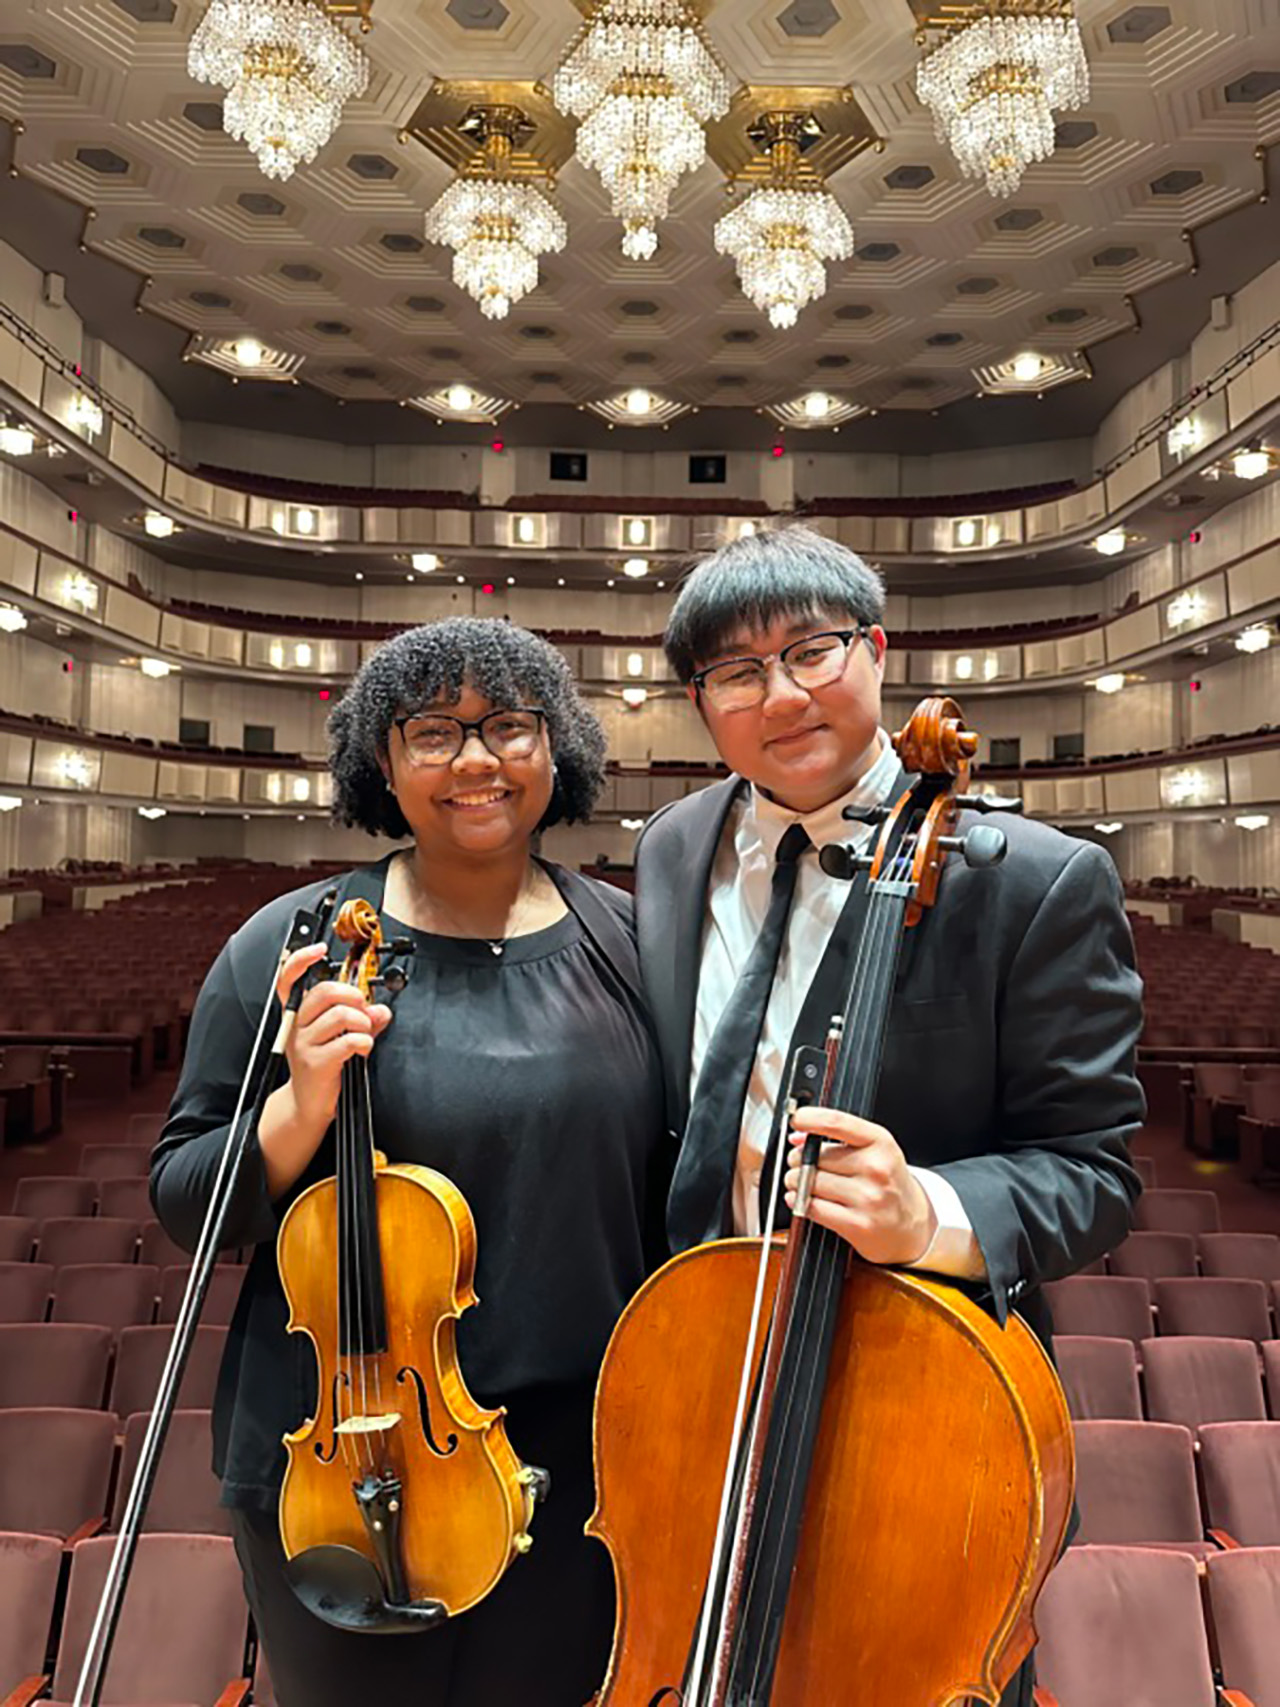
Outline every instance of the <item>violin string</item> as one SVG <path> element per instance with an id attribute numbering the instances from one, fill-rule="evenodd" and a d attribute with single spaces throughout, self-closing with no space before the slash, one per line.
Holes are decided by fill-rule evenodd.
<path id="1" fill-rule="evenodd" d="M 357 1260 L 356 1276 L 358 1365 L 360 1384 L 360 1417 L 368 1417 L 368 1365 L 371 1323 L 366 1320 L 369 1305 L 368 1280 L 369 1271 L 367 1178 L 365 1150 L 361 1130 L 361 1112 L 359 1094 L 360 1066 L 359 1057 L 350 1057 L 344 1068 L 351 1090 L 351 1153 Z M 367 1433 L 362 1429 L 358 1431 L 360 1467 L 365 1475 L 372 1473 L 372 1451 Z"/>
<path id="2" fill-rule="evenodd" d="M 371 1197 L 371 1214 L 376 1229 L 378 1212 L 377 1201 L 378 1184 L 374 1160 L 374 1133 L 370 1065 L 368 1056 L 359 1061 L 361 1086 L 363 1094 L 369 1186 Z M 384 1354 L 389 1348 L 386 1342 L 386 1320 L 384 1307 L 382 1323 L 376 1324 L 380 1329 L 375 1350 L 374 1373 L 374 1393 L 378 1414 L 385 1415 L 386 1409 L 383 1398 L 382 1381 Z M 381 1264 L 381 1243 L 375 1234 L 374 1248 L 370 1253 L 370 1264 Z M 375 1294 L 382 1297 L 382 1288 L 379 1284 Z"/>
<path id="3" fill-rule="evenodd" d="M 339 1231 L 338 1252 L 340 1301 L 338 1363 L 339 1375 L 335 1405 L 338 1423 L 345 1422 L 344 1399 L 352 1393 L 352 1354 L 354 1313 L 352 1296 L 354 1257 L 352 1246 L 348 1102 L 345 1083 L 340 1085 L 337 1119 L 338 1172 L 336 1185 L 338 1205 Z M 349 1474 L 355 1474 L 351 1459 L 356 1448 L 350 1436 L 339 1433 L 343 1460 Z"/>
<path id="4" fill-rule="evenodd" d="M 815 1312 L 820 1336 L 833 1306 L 838 1307 L 845 1253 L 830 1241 L 811 1241 L 806 1238 L 790 1321 L 785 1325 L 784 1364 L 797 1335 L 801 1345 L 812 1341 Z M 882 905 L 872 915 L 855 962 L 853 996 L 845 1023 L 840 1061 L 851 1061 L 850 1049 L 873 1014 L 877 981 L 864 975 L 881 964 L 897 930 L 896 908 Z M 798 1402 L 802 1431 L 816 1401 L 820 1402 L 817 1365 L 812 1361 L 782 1397 L 782 1413 L 776 1429 L 770 1427 L 774 1438 L 785 1438 Z M 764 1532 L 782 1479 L 783 1513 L 788 1516 L 796 1496 L 799 1465 L 794 1456 L 784 1467 L 776 1467 L 765 1494 L 764 1509 L 756 1529 L 757 1536 Z M 742 1601 L 740 1631 L 757 1592 L 761 1562 L 758 1549 Z M 764 1589 L 766 1614 L 776 1599 L 780 1561 L 775 1554 Z M 764 1653 L 758 1646 L 752 1662 L 750 1697 L 758 1690 Z M 832 1098 L 837 1107 L 847 1099 L 837 1095 Z M 785 1146 L 779 1146 L 779 1173 Z M 816 1247 L 816 1255 L 810 1259 L 810 1248 Z"/>

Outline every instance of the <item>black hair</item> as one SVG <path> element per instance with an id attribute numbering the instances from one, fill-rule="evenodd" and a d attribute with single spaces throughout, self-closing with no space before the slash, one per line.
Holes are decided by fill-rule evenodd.
<path id="1" fill-rule="evenodd" d="M 544 710 L 555 772 L 554 792 L 539 829 L 560 821 L 584 821 L 605 786 L 605 738 L 600 723 L 581 698 L 566 660 L 552 645 L 525 629 L 500 619 L 456 617 L 407 630 L 386 641 L 371 654 L 328 719 L 329 765 L 334 781 L 332 815 L 335 821 L 399 839 L 412 833 L 378 761 L 385 756 L 394 719 L 440 700 L 456 704 L 468 684 L 496 706 L 536 705 Z"/>
<path id="2" fill-rule="evenodd" d="M 688 683 L 697 668 L 723 651 L 732 636 L 744 628 L 764 629 L 782 616 L 808 617 L 845 616 L 860 625 L 883 624 L 885 600 L 882 578 L 850 549 L 801 525 L 740 537 L 697 564 L 682 583 L 664 634 L 665 655 L 681 682 Z"/>

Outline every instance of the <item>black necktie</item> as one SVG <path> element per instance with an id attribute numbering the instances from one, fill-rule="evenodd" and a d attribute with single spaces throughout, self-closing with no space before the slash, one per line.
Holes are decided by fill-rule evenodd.
<path id="1" fill-rule="evenodd" d="M 743 1108 L 794 893 L 799 856 L 811 845 L 807 832 L 798 823 L 787 829 L 778 846 L 768 911 L 752 952 L 711 1038 L 702 1066 L 674 1175 L 667 1213 L 668 1234 L 673 1250 L 680 1251 L 721 1234 L 736 1161 Z"/>

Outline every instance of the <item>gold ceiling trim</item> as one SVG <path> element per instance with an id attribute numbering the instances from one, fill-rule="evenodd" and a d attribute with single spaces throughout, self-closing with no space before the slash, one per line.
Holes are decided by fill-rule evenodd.
<path id="1" fill-rule="evenodd" d="M 683 0 L 684 9 L 695 21 L 704 22 L 717 0 Z M 601 7 L 603 0 L 571 0 L 576 10 L 586 19 L 590 19 Z"/>
<path id="2" fill-rule="evenodd" d="M 796 181 L 826 181 L 869 146 L 882 151 L 884 145 L 849 87 L 744 85 L 733 96 L 727 114 L 706 126 L 708 152 L 731 185 L 770 181 L 771 168 L 768 156 L 760 153 L 751 133 L 763 115 L 777 111 L 810 115 L 816 128 L 796 167 Z"/>
<path id="3" fill-rule="evenodd" d="M 509 158 L 508 175 L 514 178 L 534 178 L 552 180 L 574 154 L 575 126 L 556 109 L 545 86 L 534 81 L 487 82 L 437 79 L 399 134 L 400 142 L 417 141 L 456 173 L 464 171 L 478 153 L 475 140 L 459 128 L 474 107 L 509 107 L 519 109 L 532 128 L 521 135 Z"/>
<path id="4" fill-rule="evenodd" d="M 321 0 L 322 8 L 329 16 L 334 18 L 358 20 L 361 34 L 367 34 L 373 29 L 373 20 L 371 15 L 373 0 Z"/>

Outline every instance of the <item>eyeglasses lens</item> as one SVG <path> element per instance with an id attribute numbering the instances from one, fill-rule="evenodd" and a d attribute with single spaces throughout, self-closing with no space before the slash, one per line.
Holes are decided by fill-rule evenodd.
<path id="1" fill-rule="evenodd" d="M 844 666 L 848 646 L 837 634 L 812 637 L 795 643 L 780 654 L 780 660 L 790 679 L 802 688 L 808 690 L 827 685 L 839 678 Z M 703 690 L 708 700 L 719 710 L 729 711 L 749 708 L 760 703 L 767 692 L 767 665 L 759 659 L 740 659 L 713 668 L 703 677 Z"/>
<path id="2" fill-rule="evenodd" d="M 461 751 L 468 731 L 460 720 L 445 716 L 424 716 L 407 720 L 402 727 L 405 745 L 413 764 L 444 765 L 452 762 Z M 501 759 L 520 759 L 530 757 L 537 745 L 540 726 L 538 717 L 531 713 L 515 711 L 490 714 L 472 727 L 490 753 Z"/>

